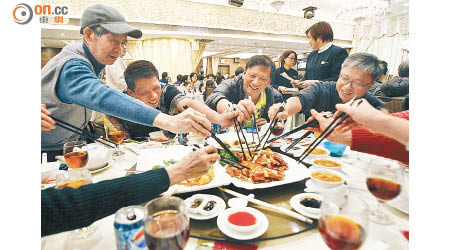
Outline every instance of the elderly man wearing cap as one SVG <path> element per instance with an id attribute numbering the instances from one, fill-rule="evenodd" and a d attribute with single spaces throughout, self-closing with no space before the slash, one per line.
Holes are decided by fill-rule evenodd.
<path id="1" fill-rule="evenodd" d="M 127 42 L 127 37 L 140 38 L 143 32 L 128 25 L 123 15 L 113 8 L 99 4 L 86 8 L 82 15 L 80 32 L 83 36 L 83 43 L 73 43 L 67 46 L 57 55 L 49 61 L 41 71 L 41 100 L 53 116 L 81 128 L 85 127 L 93 110 L 144 125 L 154 126 L 168 130 L 175 133 L 188 132 L 195 132 L 204 136 L 209 136 L 210 123 L 203 114 L 190 109 L 176 116 L 171 116 L 161 113 L 138 100 L 126 95 L 103 84 L 99 77 L 105 66 L 113 64 L 119 56 L 121 51 L 121 46 Z M 76 135 L 57 126 L 55 130 L 41 132 L 41 150 L 47 153 L 51 161 L 57 155 L 62 153 L 63 144 L 68 141 L 78 139 Z"/>

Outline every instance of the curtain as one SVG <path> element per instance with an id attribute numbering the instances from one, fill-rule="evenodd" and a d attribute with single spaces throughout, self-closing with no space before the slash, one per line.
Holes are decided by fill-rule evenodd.
<path id="1" fill-rule="evenodd" d="M 191 58 L 192 68 L 192 72 L 195 72 L 196 69 L 201 59 L 201 58 L 206 46 L 205 44 L 200 44 L 198 50 L 192 50 Z"/>
<path id="2" fill-rule="evenodd" d="M 376 55 L 381 60 L 388 62 L 388 75 L 398 76 L 398 66 L 403 60 L 408 59 L 409 53 L 408 39 L 409 39 L 408 15 L 400 16 L 387 18 L 378 23 L 355 27 L 352 53 L 361 52 L 367 52 Z"/>
<path id="3" fill-rule="evenodd" d="M 218 57 L 211 57 L 212 61 L 212 73 L 215 75 L 217 75 L 218 70 L 218 66 L 220 62 L 220 58 Z"/>
<path id="4" fill-rule="evenodd" d="M 162 72 L 168 72 L 168 74 L 172 79 L 176 79 L 176 75 L 180 74 L 184 75 L 192 73 L 192 52 L 190 40 L 169 38 L 156 38 L 154 39 L 149 39 L 141 41 L 129 41 L 128 46 L 128 51 L 132 57 L 136 60 L 142 59 L 147 60 L 153 63 L 161 75 Z"/>

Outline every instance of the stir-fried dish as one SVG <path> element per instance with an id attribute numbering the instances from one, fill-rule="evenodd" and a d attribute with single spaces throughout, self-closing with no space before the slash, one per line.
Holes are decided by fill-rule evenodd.
<path id="1" fill-rule="evenodd" d="M 282 158 L 280 155 L 268 149 L 258 151 L 254 153 L 253 161 L 247 152 L 245 152 L 247 160 L 245 161 L 243 156 L 241 152 L 235 152 L 235 154 L 240 160 L 240 164 L 249 168 L 239 168 L 228 165 L 226 167 L 226 171 L 230 176 L 238 178 L 241 180 L 254 183 L 265 183 L 274 181 L 283 180 L 285 176 L 284 171 L 288 169 L 288 165 Z"/>

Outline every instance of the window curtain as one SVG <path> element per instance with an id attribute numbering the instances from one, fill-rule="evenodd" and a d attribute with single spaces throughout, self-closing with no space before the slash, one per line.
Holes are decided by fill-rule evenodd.
<path id="1" fill-rule="evenodd" d="M 205 44 L 201 44 L 200 43 L 198 51 L 193 49 L 191 54 L 192 72 L 196 72 L 195 71 L 197 67 L 200 62 L 201 58 L 206 46 Z"/>
<path id="2" fill-rule="evenodd" d="M 212 71 L 214 72 L 211 72 L 215 75 L 217 75 L 218 70 L 218 66 L 220 62 L 220 58 L 218 57 L 211 57 L 212 61 Z"/>
<path id="3" fill-rule="evenodd" d="M 398 66 L 403 60 L 408 59 L 409 53 L 408 38 L 409 40 L 409 26 L 408 24 L 409 20 L 408 15 L 387 18 L 380 22 L 368 25 L 360 26 L 356 26 L 355 28 L 352 53 L 361 52 L 367 52 L 376 55 L 381 60 L 388 62 L 388 74 L 394 76 L 398 76 Z"/>
<path id="4" fill-rule="evenodd" d="M 192 52 L 190 40 L 181 39 L 163 38 L 156 38 L 154 39 L 149 39 L 141 41 L 129 41 L 128 46 L 128 51 L 135 60 L 147 60 L 153 63 L 159 72 L 161 77 L 162 72 L 168 72 L 168 74 L 172 79 L 176 79 L 176 75 L 180 74 L 184 75 L 192 73 Z"/>

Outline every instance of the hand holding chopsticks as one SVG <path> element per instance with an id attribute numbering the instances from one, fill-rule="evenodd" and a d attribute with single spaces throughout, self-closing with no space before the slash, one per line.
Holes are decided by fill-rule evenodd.
<path id="1" fill-rule="evenodd" d="M 347 114 L 343 113 L 339 113 L 337 116 L 327 127 L 320 135 L 320 136 L 316 138 L 313 142 L 302 154 L 298 159 L 298 162 L 302 162 L 319 144 L 333 132 L 335 128 L 341 124 L 349 117 Z M 351 99 L 350 104 L 351 105 L 353 104 L 355 100 L 359 99 L 356 95 L 355 97 Z M 358 106 L 362 101 L 363 100 L 359 100 L 357 104 Z"/>
<path id="2" fill-rule="evenodd" d="M 75 126 L 69 123 L 63 121 L 50 115 L 49 117 L 53 119 L 56 123 L 56 125 L 72 132 L 81 136 L 98 142 L 105 145 L 106 146 L 111 148 L 115 148 L 117 144 L 111 141 L 101 137 L 95 134 L 81 128 Z"/>

